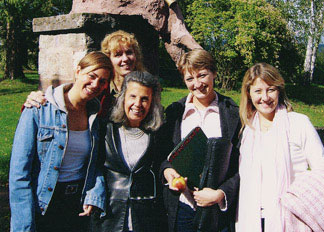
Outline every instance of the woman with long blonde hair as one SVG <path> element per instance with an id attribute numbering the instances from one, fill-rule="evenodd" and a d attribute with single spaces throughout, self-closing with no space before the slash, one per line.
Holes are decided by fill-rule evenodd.
<path id="1" fill-rule="evenodd" d="M 242 232 L 276 231 L 277 232 L 286 231 L 284 211 L 280 203 L 280 198 L 287 190 L 297 176 L 308 171 L 308 168 L 315 169 L 323 169 L 324 165 L 324 160 L 323 156 L 324 152 L 323 146 L 317 133 L 307 116 L 294 112 L 293 111 L 285 92 L 285 84 L 284 80 L 276 68 L 266 63 L 257 63 L 248 70 L 244 77 L 242 85 L 240 109 L 240 116 L 242 124 L 242 137 L 240 151 L 240 161 L 239 172 L 241 181 L 240 184 L 237 227 L 237 231 Z"/>

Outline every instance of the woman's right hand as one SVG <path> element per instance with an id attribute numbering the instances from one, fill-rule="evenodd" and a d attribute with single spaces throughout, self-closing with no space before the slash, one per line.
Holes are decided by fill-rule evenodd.
<path id="1" fill-rule="evenodd" d="M 40 106 L 45 104 L 47 100 L 45 99 L 44 94 L 42 91 L 32 91 L 27 97 L 26 102 L 24 104 L 25 107 L 30 108 L 35 107 L 39 108 Z"/>
<path id="2" fill-rule="evenodd" d="M 173 186 L 172 183 L 174 178 L 179 178 L 180 176 L 180 175 L 175 169 L 171 168 L 166 168 L 163 173 L 164 174 L 164 178 L 167 180 L 169 187 L 169 189 L 176 191 L 179 191 L 179 189 Z"/>
<path id="3" fill-rule="evenodd" d="M 97 207 L 90 205 L 85 205 L 87 204 L 83 205 L 83 212 L 79 213 L 79 216 L 90 216 L 93 211 L 95 211 L 95 208 Z"/>

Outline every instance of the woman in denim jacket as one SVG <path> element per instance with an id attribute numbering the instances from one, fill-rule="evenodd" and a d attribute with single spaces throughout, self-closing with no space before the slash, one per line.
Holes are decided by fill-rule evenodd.
<path id="1" fill-rule="evenodd" d="M 100 182 L 100 176 L 96 177 L 94 164 L 97 156 L 98 126 L 96 115 L 100 108 L 99 101 L 95 98 L 107 87 L 112 74 L 112 67 L 110 59 L 104 54 L 100 52 L 90 52 L 79 62 L 75 75 L 76 80 L 74 84 L 65 84 L 55 88 L 49 87 L 46 92 L 47 104 L 38 108 L 25 109 L 22 114 L 17 127 L 14 140 L 11 158 L 9 180 L 9 184 L 11 215 L 11 231 L 40 231 L 44 232 L 51 231 L 84 231 L 87 226 L 87 221 L 78 215 L 86 215 L 89 209 L 84 205 L 83 214 L 80 202 L 82 191 L 86 195 L 85 204 L 90 204 L 102 208 L 104 203 L 99 199 L 101 189 L 94 188 L 95 182 Z"/>

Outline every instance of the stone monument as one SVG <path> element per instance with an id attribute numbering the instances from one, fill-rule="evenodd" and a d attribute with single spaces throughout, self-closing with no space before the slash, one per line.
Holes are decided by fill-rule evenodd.
<path id="1" fill-rule="evenodd" d="M 181 11 L 175 0 L 129 0 L 73 0 L 72 10 L 69 14 L 42 18 L 35 18 L 33 21 L 33 31 L 39 34 L 39 63 L 40 89 L 45 89 L 49 85 L 58 85 L 62 83 L 73 81 L 74 71 L 77 63 L 87 52 L 100 49 L 100 43 L 105 35 L 120 29 L 134 34 L 139 41 L 143 54 L 144 63 L 146 67 L 152 74 L 159 74 L 158 52 L 159 38 L 163 40 L 166 49 L 175 62 L 185 50 L 190 50 L 196 48 L 201 48 L 186 29 Z"/>

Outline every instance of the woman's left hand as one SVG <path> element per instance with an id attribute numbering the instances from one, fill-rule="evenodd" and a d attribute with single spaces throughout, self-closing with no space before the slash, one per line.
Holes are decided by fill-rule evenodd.
<path id="1" fill-rule="evenodd" d="M 81 216 L 90 216 L 93 210 L 94 210 L 94 206 L 90 205 L 83 205 L 83 212 L 78 215 Z"/>
<path id="2" fill-rule="evenodd" d="M 215 204 L 220 203 L 224 198 L 225 197 L 223 191 L 219 190 L 220 189 L 215 190 L 210 188 L 203 188 L 202 190 L 198 190 L 196 187 L 194 193 L 193 191 L 194 200 L 196 201 L 197 205 L 197 206 L 204 207 L 211 206 Z"/>

